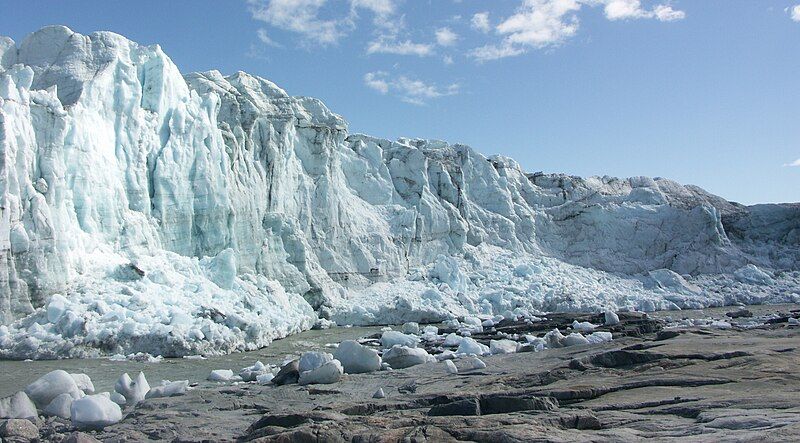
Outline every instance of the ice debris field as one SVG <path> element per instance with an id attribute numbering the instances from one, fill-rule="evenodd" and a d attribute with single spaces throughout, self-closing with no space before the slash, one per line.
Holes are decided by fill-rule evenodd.
<path id="1" fill-rule="evenodd" d="M 549 320 L 541 317 L 467 317 L 462 320 L 450 320 L 442 325 L 444 330 L 432 325 L 421 326 L 413 322 L 403 324 L 399 331 L 385 326 L 380 335 L 330 344 L 334 352 L 310 351 L 288 356 L 278 365 L 265 364 L 259 361 L 236 372 L 228 368 L 212 370 L 207 377 L 207 382 L 221 384 L 253 383 L 265 386 L 332 384 L 342 381 L 345 375 L 399 370 L 419 365 L 427 365 L 426 370 L 453 376 L 465 372 L 479 371 L 496 362 L 490 356 L 523 352 L 541 352 L 549 349 L 596 346 L 613 340 L 615 334 L 623 337 L 627 334 L 616 312 L 609 310 L 599 317 L 601 324 L 576 320 L 564 327 L 566 334 L 556 327 L 542 335 L 504 332 L 494 326 L 503 326 L 507 330 L 514 325 L 531 325 Z M 133 378 L 125 372 L 117 380 L 111 392 L 96 393 L 95 385 L 87 375 L 55 370 L 44 375 L 19 392 L 0 400 L 0 419 L 37 421 L 40 415 L 69 421 L 72 427 L 79 430 L 101 429 L 119 422 L 141 402 L 148 399 L 185 395 L 189 389 L 199 388 L 199 381 L 164 381 L 152 387 L 142 371 Z M 719 329 L 761 327 L 770 322 L 785 322 L 790 329 L 800 327 L 798 317 L 777 318 L 775 314 L 756 316 L 746 309 L 726 313 L 726 320 L 714 317 L 674 320 L 666 317 L 664 330 L 688 328 Z M 388 394 L 397 395 L 387 387 L 376 390 L 372 398 L 385 398 Z M 473 334 L 482 334 L 481 342 L 489 335 L 488 346 L 473 338 Z M 543 325 L 551 327 L 552 321 Z"/>
<path id="2" fill-rule="evenodd" d="M 348 133 L 346 121 L 315 98 L 291 96 L 267 80 L 241 72 L 226 76 L 214 71 L 182 75 L 159 46 L 142 46 L 110 31 L 82 35 L 62 26 L 49 26 L 18 42 L 0 38 L 0 358 L 37 359 L 144 353 L 163 356 L 208 355 L 260 348 L 279 338 L 317 326 L 428 323 L 485 316 L 532 317 L 545 312 L 686 309 L 742 303 L 800 302 L 800 204 L 743 206 L 663 178 L 576 177 L 560 174 L 527 173 L 510 158 L 485 156 L 465 145 L 405 138 L 394 141 Z M 80 395 L 73 391 L 72 420 L 89 425 L 115 419 L 114 396 Z M 374 360 L 360 368 L 349 352 L 340 359 L 317 358 L 297 377 L 308 382 L 332 379 L 353 364 L 363 370 L 374 368 Z M 386 341 L 400 340 L 382 358 L 401 365 L 428 359 L 401 336 Z M 602 340 L 584 329 L 564 341 Z M 66 413 L 65 396 L 51 410 Z M 463 352 L 482 350 L 462 339 Z M 510 343 L 497 343 L 496 352 L 511 351 Z"/>

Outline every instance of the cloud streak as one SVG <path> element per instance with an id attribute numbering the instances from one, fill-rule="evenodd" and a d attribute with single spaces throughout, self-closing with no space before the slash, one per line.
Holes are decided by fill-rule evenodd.
<path id="1" fill-rule="evenodd" d="M 433 99 L 455 95 L 459 93 L 460 86 L 455 83 L 449 85 L 444 88 L 402 75 L 395 77 L 384 71 L 376 71 L 365 74 L 364 79 L 365 85 L 383 95 L 391 94 L 396 96 L 401 100 L 407 103 L 415 105 L 423 105 Z"/>

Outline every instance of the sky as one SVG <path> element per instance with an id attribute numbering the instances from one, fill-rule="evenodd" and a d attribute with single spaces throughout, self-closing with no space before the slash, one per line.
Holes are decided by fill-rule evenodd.
<path id="1" fill-rule="evenodd" d="M 467 144 L 487 155 L 499 154 L 515 158 L 526 171 L 562 172 L 574 175 L 647 176 L 670 178 L 745 204 L 800 201 L 800 0 L 224 0 L 142 1 L 86 0 L 80 1 L 0 0 L 0 33 L 20 42 L 28 34 L 48 24 L 63 24 L 81 33 L 110 29 L 142 44 L 159 44 L 183 72 L 216 69 L 227 75 L 241 70 L 272 80 L 291 94 L 318 97 L 350 123 L 350 130 L 386 138 L 417 137 Z"/>

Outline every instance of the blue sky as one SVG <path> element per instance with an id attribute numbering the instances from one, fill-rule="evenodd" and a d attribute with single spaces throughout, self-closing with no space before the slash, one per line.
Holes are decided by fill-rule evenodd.
<path id="1" fill-rule="evenodd" d="M 47 24 L 64 24 L 82 33 L 108 29 L 144 44 L 159 43 L 183 72 L 217 69 L 226 74 L 242 70 L 270 79 L 294 95 L 318 96 L 350 122 L 350 130 L 393 139 L 402 136 L 433 138 L 468 144 L 484 153 L 512 156 L 528 171 L 563 172 L 577 175 L 660 176 L 701 187 L 741 203 L 800 201 L 800 7 L 800 0 L 313 0 L 80 1 L 0 0 L 0 33 L 20 41 L 29 33 Z"/>

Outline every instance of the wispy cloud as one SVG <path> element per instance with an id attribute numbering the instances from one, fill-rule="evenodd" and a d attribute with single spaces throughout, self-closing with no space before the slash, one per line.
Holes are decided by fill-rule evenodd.
<path id="1" fill-rule="evenodd" d="M 340 38 L 346 34 L 349 25 L 347 19 L 338 18 L 323 19 L 319 17 L 320 10 L 327 0 L 247 0 L 253 18 L 276 28 L 292 32 L 301 36 L 307 43 L 318 44 L 323 46 L 337 43 Z"/>
<path id="2" fill-rule="evenodd" d="M 785 167 L 800 167 L 800 159 L 798 159 L 793 162 L 782 165 Z"/>
<path id="3" fill-rule="evenodd" d="M 373 54 L 378 53 L 400 55 L 412 55 L 424 57 L 434 54 L 433 45 L 425 43 L 416 43 L 409 40 L 399 41 L 392 37 L 381 37 L 369 43 L 367 47 L 367 54 Z"/>
<path id="4" fill-rule="evenodd" d="M 270 37 L 265 29 L 259 29 L 257 32 L 257 36 L 260 42 L 261 42 L 266 45 L 276 47 L 281 47 L 281 45 L 274 41 Z"/>
<path id="5" fill-rule="evenodd" d="M 444 88 L 402 75 L 395 77 L 384 71 L 376 71 L 365 74 L 364 78 L 364 82 L 366 86 L 384 95 L 389 94 L 395 95 L 404 102 L 416 105 L 424 105 L 430 100 L 442 97 L 455 95 L 459 93 L 460 86 L 455 83 L 449 85 Z"/>

